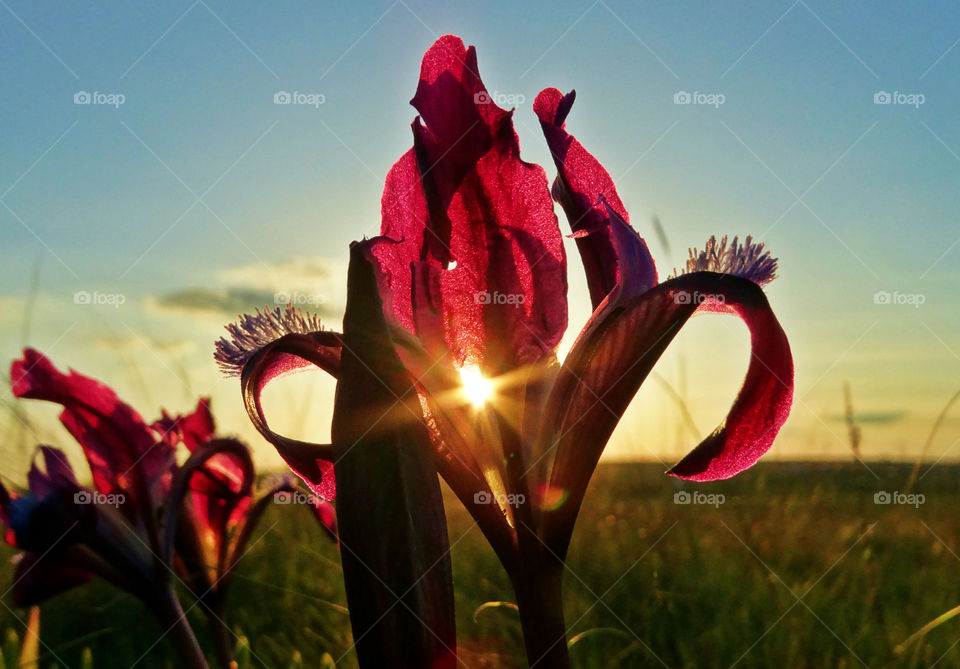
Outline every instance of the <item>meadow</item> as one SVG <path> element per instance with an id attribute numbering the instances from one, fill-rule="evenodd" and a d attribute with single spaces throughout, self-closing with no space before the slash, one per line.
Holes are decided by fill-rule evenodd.
<path id="1" fill-rule="evenodd" d="M 577 525 L 565 580 L 565 609 L 574 667 L 594 669 L 609 667 L 960 667 L 960 618 L 950 620 L 898 653 L 894 649 L 924 624 L 960 604 L 960 526 L 955 509 L 960 489 L 960 467 L 949 463 L 922 470 L 910 505 L 891 495 L 904 490 L 912 466 L 886 463 L 762 463 L 731 481 L 680 487 L 654 464 L 603 464 L 594 479 Z M 272 505 L 232 585 L 228 622 L 239 635 L 241 667 L 356 667 L 337 550 L 304 507 Z M 176 660 L 166 642 L 154 644 L 162 630 L 136 600 L 94 581 L 41 605 L 41 667 L 176 667 Z M 449 498 L 447 508 L 455 580 L 461 667 L 525 667 L 519 624 L 507 578 L 462 506 Z M 188 612 L 203 645 L 208 643 L 199 609 Z M 23 632 L 10 610 L 4 609 L 0 626 Z M 9 548 L 4 555 L 3 583 L 10 581 Z M 893 504 L 876 504 L 877 492 L 890 492 Z M 185 609 L 194 601 L 184 593 Z"/>

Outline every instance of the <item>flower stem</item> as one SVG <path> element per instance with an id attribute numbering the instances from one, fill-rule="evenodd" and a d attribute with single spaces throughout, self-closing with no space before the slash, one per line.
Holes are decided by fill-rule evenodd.
<path id="1" fill-rule="evenodd" d="M 168 630 L 172 644 L 183 660 L 182 666 L 186 669 L 208 669 L 207 664 L 201 649 L 172 587 L 166 586 L 159 595 L 157 606 L 158 615 L 162 625 Z"/>
<path id="2" fill-rule="evenodd" d="M 208 594 L 206 601 L 201 601 L 201 605 L 206 609 L 207 619 L 217 661 L 221 669 L 230 669 L 233 658 L 234 651 L 231 639 L 233 633 L 224 619 L 224 604 L 221 593 L 215 591 Z"/>
<path id="3" fill-rule="evenodd" d="M 563 566 L 561 562 L 552 560 L 533 569 L 524 569 L 512 580 L 516 596 L 529 666 L 541 669 L 566 669 L 570 666 L 562 602 L 562 586 Z"/>

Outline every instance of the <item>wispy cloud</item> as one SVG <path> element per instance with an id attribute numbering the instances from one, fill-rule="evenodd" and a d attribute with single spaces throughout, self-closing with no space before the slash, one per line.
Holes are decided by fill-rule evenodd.
<path id="1" fill-rule="evenodd" d="M 145 305 L 152 310 L 179 311 L 194 314 L 201 312 L 231 318 L 258 308 L 280 306 L 290 304 L 317 313 L 323 318 L 334 320 L 340 317 L 344 300 L 346 267 L 342 263 L 319 257 L 297 257 L 273 263 L 259 263 L 231 268 L 218 272 L 215 285 L 179 289 L 155 298 L 146 298 Z"/>
<path id="2" fill-rule="evenodd" d="M 895 423 L 903 419 L 908 413 L 902 410 L 895 411 L 880 411 L 859 413 L 855 413 L 853 417 L 855 423 L 867 425 L 882 425 Z M 830 416 L 831 421 L 842 422 L 847 420 L 846 416 L 842 414 L 834 414 Z"/>
<path id="3" fill-rule="evenodd" d="M 209 312 L 215 315 L 224 315 L 229 317 L 267 305 L 272 305 L 274 301 L 274 293 L 243 288 L 188 288 L 171 292 L 156 298 L 147 297 L 145 303 L 148 308 L 194 312 Z"/>

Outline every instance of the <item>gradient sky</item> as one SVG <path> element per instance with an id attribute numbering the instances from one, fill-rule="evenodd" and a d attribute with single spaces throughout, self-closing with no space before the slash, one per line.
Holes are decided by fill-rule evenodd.
<path id="1" fill-rule="evenodd" d="M 379 231 L 379 196 L 388 167 L 408 148 L 419 59 L 438 35 L 454 32 L 476 47 L 487 90 L 513 97 L 524 156 L 555 174 L 530 105 L 546 85 L 579 92 L 567 126 L 608 168 L 640 234 L 647 238 L 664 277 L 712 234 L 754 234 L 780 258 L 780 277 L 767 291 L 794 349 L 797 374 L 796 408 L 769 458 L 849 457 L 843 414 L 843 382 L 850 382 L 866 458 L 914 457 L 944 404 L 960 385 L 960 326 L 956 290 L 960 277 L 960 7 L 955 3 L 756 3 L 505 2 L 259 3 L 210 1 L 58 4 L 0 1 L 0 231 L 0 358 L 10 361 L 27 342 L 55 360 L 111 383 L 149 419 L 163 406 L 182 412 L 198 394 L 212 394 L 222 430 L 247 437 L 262 463 L 278 462 L 272 451 L 247 425 L 236 380 L 220 378 L 211 360 L 212 340 L 236 313 L 271 301 L 281 289 L 313 301 L 334 328 L 339 324 L 348 243 Z M 656 371 L 686 399 L 700 437 L 723 418 L 748 364 L 745 328 L 736 320 L 707 315 L 687 325 Z M 608 455 L 674 461 L 694 444 L 694 432 L 655 379 L 642 390 L 615 437 Z M 333 382 L 308 375 L 279 382 L 268 394 L 267 410 L 280 429 L 321 440 L 328 435 Z M 29 408 L 30 429 L 5 411 L 7 470 L 19 471 L 28 446 L 40 439 L 66 445 L 53 406 Z M 590 314 L 579 260 L 570 244 L 571 318 L 570 339 Z M 931 459 L 960 455 L 960 417 L 946 421 L 931 451 Z M 278 90 L 323 95 L 321 106 L 273 104 Z M 79 91 L 124 95 L 122 106 L 73 104 Z M 720 106 L 674 104 L 677 92 L 722 94 Z M 120 306 L 74 304 L 76 291 L 123 297 Z M 891 93 L 922 104 L 874 104 L 880 91 Z M 653 232 L 652 217 L 660 217 L 669 247 Z M 875 304 L 877 291 L 888 291 L 899 304 Z"/>

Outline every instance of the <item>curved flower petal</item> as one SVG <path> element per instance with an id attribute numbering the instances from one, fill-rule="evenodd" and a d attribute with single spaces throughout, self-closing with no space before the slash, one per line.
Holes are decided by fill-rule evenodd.
<path id="1" fill-rule="evenodd" d="M 261 392 L 269 381 L 289 370 L 291 362 L 295 357 L 305 362 L 297 368 L 310 362 L 335 377 L 339 376 L 340 334 L 328 332 L 317 332 L 306 342 L 303 335 L 288 334 L 267 345 L 253 356 L 243 369 L 241 377 L 241 390 L 247 412 L 256 429 L 276 448 L 293 472 L 303 479 L 313 492 L 326 499 L 332 499 L 336 496 L 332 462 L 333 452 L 330 445 L 310 443 L 285 437 L 271 430 L 268 425 L 262 409 Z"/>
<path id="2" fill-rule="evenodd" d="M 272 431 L 264 415 L 260 399 L 262 391 L 269 382 L 283 375 L 303 370 L 311 365 L 320 368 L 336 378 L 339 374 L 342 341 L 341 334 L 323 329 L 318 317 L 287 305 L 287 310 L 275 309 L 242 316 L 238 322 L 226 326 L 231 339 L 221 338 L 216 345 L 215 357 L 223 372 L 241 376 L 241 390 L 247 412 L 256 429 L 275 447 L 293 471 L 305 481 L 313 492 L 325 498 L 334 498 L 334 485 L 331 447 L 287 438 Z"/>
<path id="3" fill-rule="evenodd" d="M 191 504 L 203 532 L 212 532 L 218 545 L 226 539 L 231 528 L 236 527 L 248 508 L 252 492 L 254 466 L 245 446 L 242 451 L 217 453 L 204 462 L 203 466 L 194 472 L 190 478 Z"/>
<path id="4" fill-rule="evenodd" d="M 735 291 L 717 291 L 726 299 L 723 303 L 706 305 L 701 308 L 718 313 L 731 313 L 743 319 L 751 333 L 751 360 L 742 387 L 724 422 L 709 436 L 669 471 L 672 476 L 694 481 L 709 481 L 729 478 L 753 466 L 769 448 L 789 414 L 793 398 L 794 370 L 789 343 L 780 325 L 765 299 L 761 300 L 747 294 L 739 301 Z M 748 290 L 762 297 L 763 293 L 747 281 Z"/>
<path id="5" fill-rule="evenodd" d="M 557 88 L 547 88 L 537 96 L 534 107 L 559 173 L 553 187 L 553 195 L 565 212 L 582 259 L 594 308 L 619 284 L 625 283 L 623 274 L 630 272 L 629 283 L 639 293 L 658 283 L 654 263 L 645 242 L 630 225 L 627 212 L 607 171 L 564 127 L 575 98 L 575 90 L 564 96 Z"/>
<path id="6" fill-rule="evenodd" d="M 214 584 L 226 563 L 231 530 L 239 526 L 249 507 L 255 475 L 253 463 L 248 448 L 242 443 L 233 439 L 212 439 L 194 451 L 177 473 L 172 486 L 165 518 L 164 558 L 171 556 L 174 541 L 192 579 L 202 579 L 208 568 L 215 566 Z M 184 505 L 184 498 L 188 492 L 190 500 Z"/>
<path id="7" fill-rule="evenodd" d="M 559 550 L 564 550 L 590 476 L 612 432 L 639 387 L 676 333 L 697 310 L 734 314 L 743 319 L 751 333 L 752 358 L 742 387 L 724 423 L 669 472 L 680 478 L 701 481 L 728 478 L 752 466 L 768 450 L 787 417 L 793 395 L 793 365 L 789 344 L 760 287 L 743 277 L 701 271 L 672 279 L 633 299 L 609 301 L 592 318 L 564 362 L 546 410 L 547 442 L 556 449 L 550 488 L 566 496 L 567 501 L 549 514 L 552 536 Z"/>
<path id="8" fill-rule="evenodd" d="M 171 418 L 164 409 L 161 419 L 153 423 L 152 427 L 165 441 L 175 448 L 178 443 L 182 442 L 191 452 L 212 438 L 215 430 L 214 420 L 210 410 L 210 399 L 206 397 L 199 400 L 196 408 L 192 413 Z"/>
<path id="9" fill-rule="evenodd" d="M 477 71 L 476 53 L 455 36 L 443 36 L 425 53 L 417 92 L 412 102 L 422 116 L 413 123 L 415 149 L 402 157 L 388 175 L 383 201 L 382 239 L 374 242 L 371 249 L 393 293 L 383 301 L 398 322 L 421 337 L 427 349 L 442 345 L 452 351 L 457 364 L 470 360 L 495 372 L 537 360 L 556 346 L 566 327 L 566 285 L 564 252 L 543 169 L 520 160 L 519 145 L 509 113 L 491 102 Z M 434 311 L 443 327 L 439 330 L 417 331 L 417 311 Z M 426 268 L 412 269 L 415 263 L 424 263 Z"/>
<path id="10" fill-rule="evenodd" d="M 136 411 L 118 398 L 114 391 L 104 384 L 71 370 L 68 375 L 59 372 L 47 358 L 34 349 L 25 349 L 21 360 L 14 361 L 10 373 L 13 393 L 16 397 L 46 400 L 63 405 L 64 409 L 60 416 L 61 421 L 82 447 L 91 469 L 96 489 L 105 494 L 121 491 L 129 495 L 134 494 L 134 468 L 140 468 L 151 488 L 161 483 L 173 464 L 173 449 L 167 444 L 156 440 L 153 432 Z"/>

